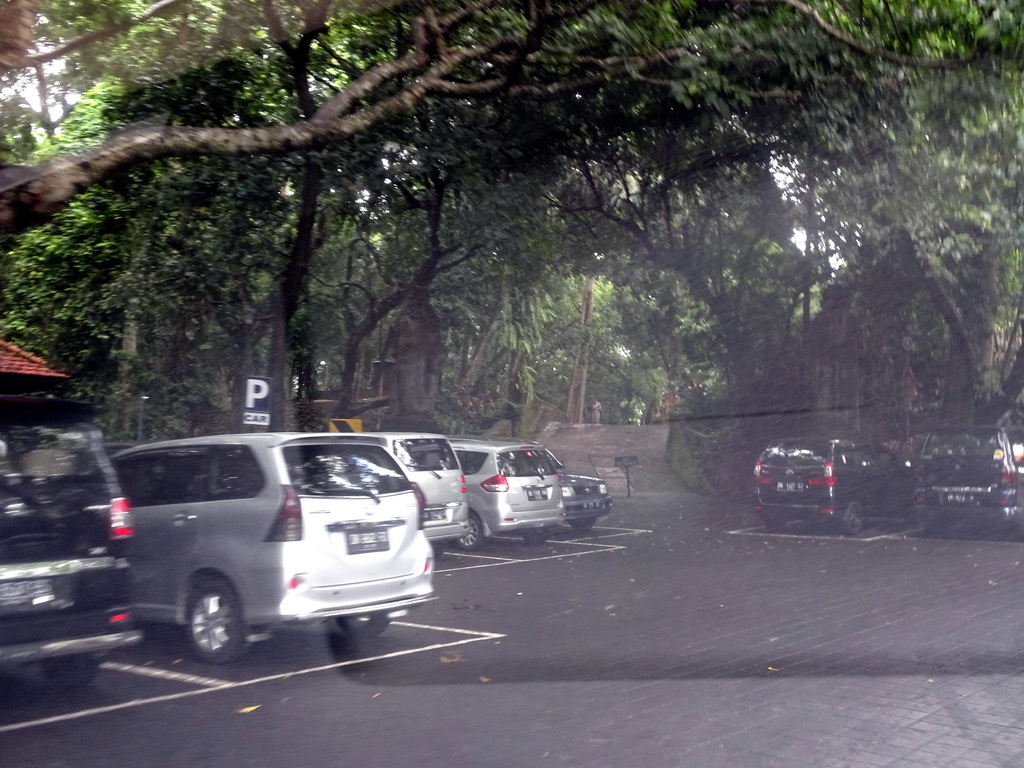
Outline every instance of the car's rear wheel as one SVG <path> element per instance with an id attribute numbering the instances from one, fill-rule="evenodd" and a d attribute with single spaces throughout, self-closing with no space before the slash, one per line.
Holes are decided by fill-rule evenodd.
<path id="1" fill-rule="evenodd" d="M 231 586 L 226 580 L 219 578 L 202 578 L 194 585 L 188 599 L 186 634 L 192 651 L 200 659 L 209 663 L 222 664 L 235 660 L 242 654 L 246 647 L 245 629 L 239 600 Z"/>
<path id="2" fill-rule="evenodd" d="M 466 551 L 476 551 L 483 547 L 485 539 L 485 534 L 483 525 L 481 520 L 476 512 L 471 510 L 468 515 L 467 520 L 467 529 L 464 535 L 456 543 L 457 547 Z"/>
<path id="3" fill-rule="evenodd" d="M 96 675 L 101 661 L 98 656 L 90 654 L 80 654 L 46 659 L 42 663 L 42 670 L 47 682 L 54 686 L 61 688 L 71 688 L 85 686 L 92 682 Z"/>
<path id="4" fill-rule="evenodd" d="M 537 528 L 535 529 L 528 529 L 522 532 L 522 537 L 526 544 L 533 546 L 538 546 L 544 543 L 548 538 L 548 531 L 544 528 Z"/>
<path id="5" fill-rule="evenodd" d="M 354 639 L 361 640 L 374 638 L 382 634 L 391 623 L 388 614 L 379 612 L 358 616 L 338 617 L 334 619 L 335 628 L 339 631 Z"/>
<path id="6" fill-rule="evenodd" d="M 858 502 L 850 502 L 842 512 L 838 522 L 839 531 L 844 535 L 849 536 L 853 536 L 859 533 L 865 525 L 866 519 L 863 509 Z"/>
<path id="7" fill-rule="evenodd" d="M 592 517 L 587 518 L 580 518 L 568 520 L 569 524 L 575 531 L 583 533 L 589 532 L 594 526 L 596 522 L 596 518 Z"/>

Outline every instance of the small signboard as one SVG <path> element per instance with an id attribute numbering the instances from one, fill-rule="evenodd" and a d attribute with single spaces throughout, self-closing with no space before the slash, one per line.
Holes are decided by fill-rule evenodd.
<path id="1" fill-rule="evenodd" d="M 625 456 L 618 456 L 614 457 L 614 462 L 616 467 L 624 470 L 626 477 L 627 493 L 627 497 L 631 496 L 630 468 L 639 465 L 638 457 L 634 455 L 629 455 Z"/>
<path id="2" fill-rule="evenodd" d="M 243 425 L 270 426 L 270 379 L 262 377 L 247 377 L 245 384 L 245 394 L 243 420 Z"/>
<path id="3" fill-rule="evenodd" d="M 328 431 L 342 433 L 357 433 L 363 431 L 363 423 L 361 419 L 353 418 L 346 419 L 337 418 L 328 420 Z"/>

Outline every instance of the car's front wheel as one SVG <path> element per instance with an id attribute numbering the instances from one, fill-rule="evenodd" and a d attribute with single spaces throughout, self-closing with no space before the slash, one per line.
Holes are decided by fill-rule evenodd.
<path id="1" fill-rule="evenodd" d="M 203 578 L 196 582 L 190 594 L 187 605 L 187 639 L 194 654 L 200 659 L 210 663 L 223 664 L 237 659 L 246 648 L 245 630 L 240 603 L 230 584 L 222 578 Z"/>
<path id="2" fill-rule="evenodd" d="M 485 539 L 485 531 L 481 520 L 477 513 L 471 510 L 468 515 L 467 522 L 467 529 L 465 533 L 457 542 L 458 548 L 467 551 L 476 551 L 483 547 Z"/>

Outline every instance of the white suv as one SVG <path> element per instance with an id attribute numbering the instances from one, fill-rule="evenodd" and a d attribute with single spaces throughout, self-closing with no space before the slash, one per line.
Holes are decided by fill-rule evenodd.
<path id="1" fill-rule="evenodd" d="M 546 540 L 550 530 L 564 523 L 565 516 L 557 470 L 549 453 L 540 446 L 507 439 L 491 440 L 449 437 L 465 475 L 469 507 L 467 532 L 457 545 L 464 550 L 477 550 L 483 545 L 487 537 L 502 533 L 511 533 L 522 536 L 527 543 L 539 544 Z"/>
<path id="2" fill-rule="evenodd" d="M 330 630 L 371 635 L 384 630 L 392 617 L 433 598 L 433 552 L 421 528 L 422 497 L 396 460 L 381 445 L 333 434 L 265 433 L 204 437 L 147 444 L 119 452 L 113 461 L 135 511 L 136 532 L 131 553 L 134 606 L 139 619 L 182 624 L 196 657 L 219 664 L 237 658 L 249 640 L 265 638 L 276 624 L 327 620 Z"/>

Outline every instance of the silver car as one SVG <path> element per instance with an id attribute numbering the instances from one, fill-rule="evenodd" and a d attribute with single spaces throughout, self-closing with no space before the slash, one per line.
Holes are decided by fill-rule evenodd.
<path id="1" fill-rule="evenodd" d="M 550 531 L 564 522 L 565 517 L 557 470 L 550 455 L 540 446 L 506 439 L 492 440 L 465 438 L 449 438 L 461 464 L 465 476 L 469 506 L 468 530 L 458 544 L 461 549 L 475 550 L 483 546 L 487 537 L 506 532 L 522 536 L 527 543 L 538 544 L 546 540 Z"/>
<path id="2" fill-rule="evenodd" d="M 403 466 L 408 476 L 421 490 L 425 498 L 423 514 L 424 533 L 431 542 L 440 544 L 461 539 L 468 531 L 467 519 L 468 513 L 466 485 L 460 464 L 447 438 L 439 434 L 407 432 L 362 432 L 346 434 L 348 438 L 376 442 L 386 448 Z"/>
<path id="3" fill-rule="evenodd" d="M 120 452 L 113 459 L 123 487 L 134 508 L 136 532 L 131 553 L 134 609 L 139 619 L 183 625 L 194 654 L 207 662 L 222 663 L 236 658 L 250 640 L 265 638 L 273 627 L 284 623 L 325 621 L 330 630 L 371 635 L 384 630 L 392 617 L 433 598 L 433 552 L 421 529 L 422 497 L 396 460 L 380 445 L 327 434 L 264 433 L 205 437 L 148 444 Z"/>

